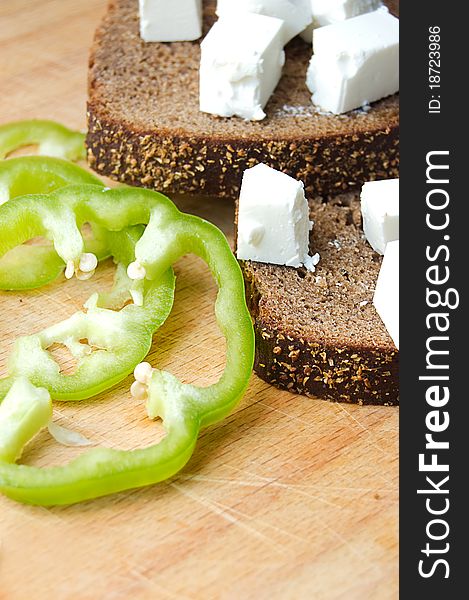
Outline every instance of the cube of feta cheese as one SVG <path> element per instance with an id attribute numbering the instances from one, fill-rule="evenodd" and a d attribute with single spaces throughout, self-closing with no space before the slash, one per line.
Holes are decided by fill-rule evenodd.
<path id="1" fill-rule="evenodd" d="M 366 238 L 375 251 L 384 255 L 387 243 L 399 239 L 399 179 L 390 179 L 386 180 L 368 182 L 363 185 L 361 195 L 361 209 L 363 220 L 363 227 Z"/>
<path id="2" fill-rule="evenodd" d="M 230 17 L 236 14 L 249 12 L 278 18 L 285 21 L 284 38 L 284 45 L 302 31 L 311 23 L 312 19 L 310 0 L 218 0 L 216 13 L 220 17 Z"/>
<path id="3" fill-rule="evenodd" d="M 395 240 L 387 244 L 381 268 L 379 274 L 373 299 L 373 303 L 396 347 L 399 348 L 399 240 Z"/>
<path id="4" fill-rule="evenodd" d="M 309 0 L 311 4 L 312 18 L 312 24 L 300 34 L 305 41 L 312 44 L 313 30 L 318 27 L 322 27 L 336 22 L 341 21 L 376 10 L 382 6 L 382 0 Z"/>
<path id="5" fill-rule="evenodd" d="M 266 116 L 263 109 L 279 81 L 285 58 L 283 47 L 284 36 L 283 32 L 284 22 L 276 18 L 250 13 L 229 17 L 222 17 L 213 26 L 201 44 L 200 83 L 200 111 L 226 117 L 237 116 L 251 120 L 261 120 Z"/>
<path id="6" fill-rule="evenodd" d="M 382 0 L 310 0 L 313 17 L 318 26 L 324 26 L 338 21 L 342 21 L 348 19 L 376 10 L 382 6 Z"/>
<path id="7" fill-rule="evenodd" d="M 382 9 L 314 30 L 313 43 L 314 51 L 307 74 L 307 84 L 312 94 L 313 103 L 325 110 L 337 114 L 343 113 L 397 92 L 399 88 L 399 20 L 390 14 L 386 8 Z"/>
<path id="8" fill-rule="evenodd" d="M 310 224 L 308 203 L 305 198 L 303 183 L 262 163 L 244 172 L 238 206 L 237 258 L 242 259 L 298 267 L 306 263 L 313 270 L 319 256 L 308 257 Z"/>
<path id="9" fill-rule="evenodd" d="M 202 0 L 171 0 L 170 4 L 168 0 L 139 0 L 140 28 L 140 35 L 145 42 L 163 42 L 190 41 L 198 39 L 202 34 Z"/>

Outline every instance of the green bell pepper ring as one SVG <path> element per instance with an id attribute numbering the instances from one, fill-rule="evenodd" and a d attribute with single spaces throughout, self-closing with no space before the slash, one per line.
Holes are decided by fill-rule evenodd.
<path id="1" fill-rule="evenodd" d="M 38 246 L 20 245 L 0 259 L 0 290 L 29 290 L 41 287 L 55 280 L 64 270 L 64 263 L 53 249 L 47 246 Z"/>
<path id="2" fill-rule="evenodd" d="M 0 406 L 0 461 L 13 462 L 20 457 L 24 446 L 41 428 L 47 426 L 52 416 L 52 404 L 49 393 L 45 389 L 33 387 L 26 378 L 17 378 L 11 387 Z"/>
<path id="3" fill-rule="evenodd" d="M 88 451 L 77 459 L 62 467 L 40 468 L 16 464 L 10 461 L 0 460 L 0 491 L 11 498 L 26 503 L 46 506 L 70 504 L 107 495 L 112 493 L 153 484 L 164 480 L 175 474 L 186 464 L 193 452 L 196 443 L 200 420 L 197 413 L 192 413 L 168 400 L 165 404 L 164 425 L 167 435 L 157 444 L 144 449 L 125 451 L 106 448 L 99 448 Z M 35 421 L 28 426 L 33 433 L 37 427 Z M 9 445 L 18 446 L 17 440 L 12 440 Z"/>
<path id="4" fill-rule="evenodd" d="M 118 263 L 113 289 L 107 293 L 93 295 L 85 304 L 86 312 L 79 311 L 67 319 L 36 334 L 17 338 L 9 362 L 9 377 L 0 380 L 0 401 L 16 376 L 27 376 L 33 384 L 47 388 L 56 400 L 83 400 L 111 387 L 128 376 L 150 350 L 153 335 L 169 315 L 173 304 L 175 283 L 173 271 L 169 268 L 157 282 L 134 282 L 128 278 L 126 270 L 134 255 L 136 243 L 143 233 L 143 227 L 136 226 L 108 234 L 110 252 Z M 55 343 L 64 344 L 77 361 L 77 367 L 73 375 L 64 375 L 48 350 Z M 134 300 L 133 304 L 122 307 L 128 300 Z"/>
<path id="5" fill-rule="evenodd" d="M 15 197 L 30 194 L 47 194 L 61 187 L 72 184 L 95 184 L 103 187 L 101 180 L 97 177 L 83 168 L 64 159 L 40 156 L 23 156 L 0 162 L 0 205 Z"/>
<path id="6" fill-rule="evenodd" d="M 82 399 L 105 389 L 126 377 L 149 350 L 152 334 L 168 316 L 172 305 L 174 290 L 174 277 L 170 271 L 156 285 L 144 287 L 143 282 L 133 282 L 127 277 L 126 268 L 134 256 L 134 248 L 143 231 L 143 227 L 131 227 L 118 232 L 107 232 L 94 225 L 103 239 L 87 240 L 85 246 L 87 252 L 94 250 L 100 259 L 111 254 L 118 263 L 115 284 L 111 292 L 99 296 L 95 302 L 100 306 L 90 307 L 88 314 L 80 313 L 42 334 L 19 339 L 11 361 L 13 372 L 15 368 L 15 356 L 18 364 L 27 363 L 34 374 L 31 378 L 41 384 L 44 379 L 57 398 L 72 399 Z M 0 182 L 8 183 L 9 196 L 33 188 L 37 192 L 52 186 L 59 187 L 75 179 L 93 183 L 100 181 L 79 167 L 63 160 L 40 157 L 22 157 L 0 163 Z M 23 289 L 37 286 L 56 276 L 65 265 L 52 247 L 30 246 L 21 245 L 13 248 L 0 261 L 0 287 Z M 116 339 L 108 339 L 109 345 L 91 356 L 83 356 L 91 347 L 78 341 L 88 337 L 89 323 L 100 318 L 113 320 Z M 54 341 L 67 345 L 79 362 L 79 368 L 73 377 L 60 375 L 58 366 L 46 350 Z M 143 303 L 144 294 L 148 301 L 148 306 L 137 311 L 128 306 L 121 315 L 99 309 L 118 309 L 129 299 Z M 0 385 L 0 397 L 6 392 L 10 380 L 1 380 Z M 127 340 L 134 339 L 134 346 L 122 342 L 119 337 L 126 332 L 130 333 Z M 28 352 L 34 348 L 38 360 L 37 364 L 29 360 Z M 7 210 L 5 204 L 0 210 L 2 214 Z M 45 377 L 46 373 L 52 374 L 50 381 Z M 96 340 L 90 338 L 90 343 L 98 345 Z M 55 334 L 58 338 L 53 340 L 50 336 Z M 100 377 L 93 376 L 98 372 Z"/>
<path id="7" fill-rule="evenodd" d="M 38 333 L 17 339 L 8 362 L 9 377 L 0 381 L 0 393 L 19 375 L 28 378 L 34 385 L 46 388 L 55 400 L 75 401 L 89 398 L 115 385 L 127 377 L 150 350 L 154 333 L 168 317 L 173 304 L 174 278 L 172 270 L 168 269 L 157 282 L 147 282 L 144 297 L 144 306 L 129 304 L 119 311 L 100 308 L 96 305 L 98 294 L 93 295 L 86 304 L 87 312 L 77 312 L 69 318 Z M 75 371 L 71 374 L 64 375 L 48 350 L 55 343 L 65 345 L 77 362 Z"/>
<path id="8" fill-rule="evenodd" d="M 101 181 L 83 168 L 62 159 L 38 156 L 25 156 L 0 162 L 0 206 L 11 199 L 24 194 L 38 194 L 48 193 L 71 183 L 95 184 L 102 187 Z M 13 249 L 0 259 L 0 289 L 9 290 L 27 290 L 40 287 L 56 279 L 66 266 L 53 248 L 36 245 L 21 245 Z M 94 253 L 100 261 L 109 256 L 106 239 L 103 231 L 93 226 L 93 238 L 86 240 L 86 252 Z"/>
<path id="9" fill-rule="evenodd" d="M 74 131 L 56 122 L 47 120 L 25 120 L 10 123 L 0 126 L 0 159 L 4 159 L 11 153 L 23 147 L 31 145 L 38 145 L 39 154 L 67 159 L 74 161 L 86 159 L 85 140 L 85 133 Z"/>
<path id="10" fill-rule="evenodd" d="M 176 473 L 190 459 L 200 429 L 223 418 L 235 405 L 244 392 L 252 370 L 254 354 L 254 335 L 251 319 L 246 307 L 242 274 L 225 238 L 217 228 L 202 219 L 181 213 L 166 197 L 148 190 L 118 189 L 101 194 L 92 186 L 70 186 L 43 198 L 43 212 L 37 215 L 35 226 L 45 228 L 53 239 L 57 251 L 65 261 L 76 262 L 83 251 L 79 226 L 81 219 L 93 220 L 108 229 L 117 231 L 130 225 L 149 223 L 136 247 L 136 260 L 128 266 L 130 278 L 159 278 L 182 254 L 195 253 L 206 261 L 218 285 L 215 313 L 218 324 L 226 340 L 226 365 L 219 382 L 205 388 L 182 384 L 170 373 L 154 370 L 146 382 L 147 412 L 151 418 L 161 415 L 167 434 L 161 443 L 146 449 L 126 452 L 104 448 L 93 450 L 65 466 L 43 469 L 0 462 L 0 489 L 9 496 L 24 502 L 46 505 L 67 504 L 161 481 Z M 59 201 L 73 210 L 76 220 L 75 227 L 67 227 L 67 241 L 56 229 L 49 217 L 56 214 Z M 8 219 L 6 236 L 10 244 L 21 237 L 13 219 Z M 22 201 L 27 204 L 29 200 L 23 196 Z"/>

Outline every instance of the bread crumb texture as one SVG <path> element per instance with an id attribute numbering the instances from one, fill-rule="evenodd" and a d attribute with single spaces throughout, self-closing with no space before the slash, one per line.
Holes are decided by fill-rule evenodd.
<path id="1" fill-rule="evenodd" d="M 311 218 L 315 223 L 311 236 L 311 251 L 320 253 L 321 259 L 314 273 L 300 269 L 247 261 L 240 262 L 246 282 L 247 300 L 254 322 L 256 335 L 256 349 L 255 370 L 259 376 L 270 383 L 290 391 L 331 400 L 364 404 L 378 404 L 393 405 L 399 403 L 398 352 L 377 313 L 372 303 L 375 286 L 382 259 L 368 244 L 362 232 L 359 197 L 350 193 L 336 197 L 324 203 L 319 199 L 310 201 Z"/>
<path id="2" fill-rule="evenodd" d="M 199 42 L 162 43 L 145 43 L 140 39 L 138 27 L 138 3 L 134 0 L 111 0 L 108 11 L 96 33 L 90 57 L 88 111 L 88 160 L 93 169 L 118 181 L 165 191 L 235 197 L 239 191 L 243 171 L 261 162 L 303 181 L 309 195 L 326 195 L 357 189 L 365 181 L 398 176 L 399 160 L 399 95 L 391 96 L 373 104 L 370 108 L 338 116 L 320 113 L 312 104 L 305 82 L 307 66 L 312 48 L 298 37 L 286 47 L 287 60 L 280 83 L 266 107 L 267 118 L 259 122 L 213 116 L 199 111 L 198 80 L 200 53 Z M 204 29 L 205 34 L 215 19 L 215 1 L 205 2 Z"/>

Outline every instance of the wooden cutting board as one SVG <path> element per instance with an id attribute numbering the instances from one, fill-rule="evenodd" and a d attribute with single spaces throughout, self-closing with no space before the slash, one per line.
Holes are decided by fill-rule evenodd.
<path id="1" fill-rule="evenodd" d="M 48 509 L 22 506 L 0 496 L 0 600 L 50 599 L 97 600 L 178 598 L 183 599 L 385 599 L 397 597 L 398 439 L 398 409 L 382 407 L 358 407 L 325 402 L 278 391 L 253 375 L 249 389 L 237 410 L 226 421 L 203 432 L 193 458 L 180 475 L 160 485 L 70 507 Z M 85 127 L 87 51 L 106 0 L 11 0 L 0 4 L 0 122 L 31 117 L 54 118 L 74 127 Z M 185 381 L 205 384 L 214 381 L 223 368 L 223 343 L 213 318 L 214 285 L 202 262 L 190 257 L 177 265 L 178 286 L 175 308 L 167 324 L 156 335 L 149 361 L 170 370 Z M 162 431 L 147 419 L 141 405 L 129 396 L 130 378 L 113 390 L 85 403 L 55 405 L 57 422 L 80 431 L 96 444 L 133 449 L 151 443 Z M 111 282 L 112 267 L 107 263 L 90 283 L 60 282 L 31 293 L 0 293 L 0 375 L 5 374 L 7 357 L 14 337 L 36 331 L 75 312 L 93 289 Z M 57 445 L 44 431 L 27 449 L 23 462 L 37 465 L 62 464 L 80 452 Z M 212 219 L 232 238 L 233 206 L 230 202 L 191 198 L 177 198 L 180 207 Z"/>

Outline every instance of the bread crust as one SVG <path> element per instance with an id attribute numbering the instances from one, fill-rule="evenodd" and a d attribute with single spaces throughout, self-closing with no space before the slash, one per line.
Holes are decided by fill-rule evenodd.
<path id="1" fill-rule="evenodd" d="M 256 348 L 254 370 L 260 378 L 277 387 L 295 393 L 327 400 L 364 405 L 383 405 L 390 406 L 399 404 L 399 354 L 397 350 L 388 350 L 376 349 L 364 346 L 332 346 L 317 340 L 309 340 L 293 336 L 274 328 L 264 322 L 256 313 L 256 282 L 251 278 L 246 266 L 242 267 L 246 287 L 247 303 L 253 317 L 256 340 Z"/>
<path id="2" fill-rule="evenodd" d="M 99 173 L 129 184 L 148 187 L 171 193 L 190 193 L 234 197 L 238 194 L 243 171 L 261 162 L 303 181 L 308 193 L 326 195 L 356 189 L 369 180 L 399 176 L 399 124 L 398 95 L 374 103 L 370 111 L 343 116 L 325 115 L 315 111 L 304 83 L 306 67 L 311 51 L 299 38 L 289 44 L 284 76 L 266 109 L 268 118 L 261 122 L 245 122 L 239 118 L 225 119 L 198 112 L 198 73 L 199 43 L 145 44 L 139 39 L 137 5 L 130 0 L 113 0 L 103 21 L 97 31 L 90 56 L 87 147 L 90 166 Z M 171 93 L 188 110 L 186 122 L 171 115 Z M 179 58 L 184 67 L 184 82 L 172 88 L 168 81 L 179 76 L 175 66 Z M 126 104 L 121 100 L 127 85 L 135 85 L 135 98 Z M 214 2 L 206 4 L 205 32 L 213 21 Z M 120 67 L 117 56 L 124 46 L 129 65 Z M 133 63 L 143 72 L 130 83 L 134 73 Z M 149 88 L 142 91 L 141 82 L 148 81 Z M 152 113 L 145 109 L 145 102 L 154 107 Z"/>

